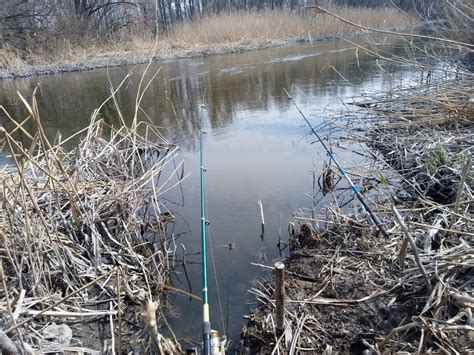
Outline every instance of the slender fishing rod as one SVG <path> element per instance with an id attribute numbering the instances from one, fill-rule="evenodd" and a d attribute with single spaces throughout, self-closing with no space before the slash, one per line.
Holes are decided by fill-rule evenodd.
<path id="1" fill-rule="evenodd" d="M 202 291 L 203 299 L 203 322 L 202 326 L 203 338 L 203 355 L 210 355 L 210 340 L 211 328 L 209 312 L 208 293 L 207 267 L 206 228 L 207 224 L 206 217 L 204 178 L 205 169 L 203 163 L 203 118 L 201 113 L 200 128 L 200 188 L 201 210 L 201 244 L 202 252 L 201 250 L 202 260 L 202 281 L 203 287 Z"/>
<path id="2" fill-rule="evenodd" d="M 354 193 L 364 208 L 371 218 L 374 224 L 384 236 L 388 238 L 389 235 L 378 217 L 373 212 L 368 205 L 359 189 L 352 181 L 343 167 L 341 166 L 332 153 L 324 142 L 313 127 L 301 110 L 292 97 L 285 88 L 284 90 L 288 97 L 294 105 L 313 133 L 326 151 L 331 160 L 334 162 L 340 172 L 347 181 L 351 187 Z"/>

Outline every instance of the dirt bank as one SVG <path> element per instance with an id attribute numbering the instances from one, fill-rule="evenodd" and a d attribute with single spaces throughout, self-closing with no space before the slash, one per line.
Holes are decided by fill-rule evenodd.
<path id="1" fill-rule="evenodd" d="M 45 27 L 35 33 L 23 47 L 12 47 L 5 43 L 0 50 L 0 78 L 10 78 L 84 70 L 125 65 L 132 65 L 145 63 L 152 59 L 157 61 L 246 51 L 290 44 L 303 41 L 317 41 L 330 39 L 339 36 L 351 36 L 357 34 L 360 28 L 351 24 L 342 22 L 326 13 L 312 9 L 301 11 L 275 10 L 260 11 L 236 11 L 224 12 L 217 15 L 202 16 L 193 20 L 180 22 L 156 38 L 149 27 L 137 26 L 125 29 L 118 33 L 110 34 L 87 32 L 78 37 L 73 27 L 66 29 Z M 411 25 L 418 22 L 397 9 L 389 7 L 367 8 L 340 6 L 328 6 L 329 10 L 356 24 L 372 28 L 391 28 Z"/>
<path id="2" fill-rule="evenodd" d="M 349 141 L 361 143 L 365 160 L 349 168 L 349 172 L 385 225 L 390 237 L 386 238 L 376 232 L 362 209 L 355 203 L 352 209 L 343 208 L 337 199 L 323 209 L 322 216 L 311 213 L 298 213 L 293 220 L 297 230 L 289 240 L 290 256 L 286 261 L 286 323 L 281 337 L 275 327 L 274 281 L 270 280 L 251 290 L 261 303 L 242 328 L 241 353 L 276 353 L 315 352 L 380 353 L 386 351 L 468 353 L 473 351 L 472 294 L 472 277 L 474 270 L 474 226 L 472 158 L 474 147 L 472 140 L 474 121 L 473 83 L 470 77 L 465 79 L 432 82 L 387 95 L 356 102 L 355 118 L 364 117 L 363 129 L 350 124 L 351 132 L 358 128 L 358 133 L 351 135 Z M 327 194 L 341 189 L 337 169 L 330 165 L 322 175 Z M 348 139 L 336 142 L 331 139 L 335 153 Z"/>

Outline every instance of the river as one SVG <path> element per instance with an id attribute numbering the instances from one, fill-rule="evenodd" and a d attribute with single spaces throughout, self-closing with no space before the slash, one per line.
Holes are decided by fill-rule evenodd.
<path id="1" fill-rule="evenodd" d="M 187 248 L 187 268 L 193 292 L 200 295 L 201 281 L 199 258 L 200 245 L 199 162 L 198 139 L 200 114 L 203 119 L 206 132 L 204 146 L 209 231 L 220 292 L 224 326 L 222 324 L 212 262 L 209 258 L 211 318 L 214 328 L 227 330 L 229 336 L 234 342 L 238 341 L 243 318 L 256 304 L 255 297 L 247 292 L 257 280 L 271 274 L 250 263 L 272 264 L 286 254 L 277 248 L 279 234 L 284 242 L 288 239 L 288 222 L 293 210 L 310 208 L 314 171 L 318 174 L 326 155 L 308 134 L 308 128 L 283 90 L 291 90 L 293 98 L 315 126 L 342 111 L 342 99 L 368 92 L 378 92 L 410 78 L 411 72 L 400 66 L 382 67 L 379 62 L 351 44 L 341 40 L 309 44 L 204 58 L 175 60 L 152 64 L 148 72 L 159 72 L 143 98 L 141 107 L 148 117 L 161 128 L 167 139 L 180 145 L 180 159 L 184 159 L 185 173 L 192 173 L 183 183 L 165 196 L 164 204 L 177 215 L 172 231 L 176 237 L 174 246 L 178 256 L 182 255 L 181 243 Z M 86 72 L 27 78 L 1 82 L 0 102 L 15 118 L 26 116 L 15 91 L 29 97 L 36 86 L 39 109 L 46 132 L 52 138 L 59 129 L 65 138 L 87 125 L 92 112 L 109 94 L 111 84 L 115 86 L 132 70 L 132 74 L 116 97 L 126 121 L 131 122 L 138 85 L 146 66 L 94 70 Z M 201 305 L 181 295 L 172 296 L 173 308 L 167 318 L 178 338 L 199 342 L 201 327 Z M 101 116 L 109 124 L 118 124 L 117 115 L 112 103 L 104 106 Z M 177 271 L 173 281 L 175 287 L 188 290 L 184 269 L 176 264 Z M 258 201 L 262 201 L 265 218 L 265 233 L 262 239 Z M 0 118 L 2 125 L 10 127 L 4 114 Z"/>

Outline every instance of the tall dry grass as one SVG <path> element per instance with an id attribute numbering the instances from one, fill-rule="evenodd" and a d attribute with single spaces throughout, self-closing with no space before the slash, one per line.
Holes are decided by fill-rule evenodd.
<path id="1" fill-rule="evenodd" d="M 223 14 L 216 16 L 210 16 L 198 21 L 183 24 L 175 28 L 166 41 L 179 45 L 235 43 L 248 43 L 278 40 L 292 38 L 314 38 L 327 35 L 339 35 L 357 31 L 355 27 L 348 25 L 326 15 L 309 10 L 302 14 L 281 10 L 271 10 L 258 13 L 236 12 Z M 333 7 L 333 11 L 359 24 L 378 28 L 399 26 L 406 23 L 410 20 L 397 10 L 390 8 L 378 8 L 374 9 L 345 7 Z"/>
<path id="2" fill-rule="evenodd" d="M 0 69 L 5 68 L 17 69 L 25 65 L 25 62 L 14 52 L 10 50 L 6 49 L 0 49 Z"/>
<path id="3" fill-rule="evenodd" d="M 168 33 L 156 39 L 144 28 L 134 28 L 106 40 L 85 38 L 78 42 L 63 37 L 59 40 L 49 39 L 41 49 L 37 46 L 21 59 L 13 53 L 6 51 L 1 55 L 9 60 L 0 60 L 0 69 L 11 69 L 23 65 L 66 65 L 71 63 L 88 62 L 102 58 L 124 58 L 156 52 L 167 57 L 173 56 L 173 51 L 190 51 L 194 53 L 225 52 L 237 47 L 257 48 L 264 45 L 268 46 L 275 42 L 292 41 L 299 39 L 315 39 L 321 36 L 347 34 L 358 30 L 357 28 L 343 23 L 327 15 L 308 10 L 299 13 L 282 10 L 269 10 L 257 13 L 233 12 L 199 18 L 192 22 L 178 24 Z M 394 8 L 378 8 L 374 9 L 346 7 L 331 7 L 331 10 L 356 23 L 376 28 L 394 27 L 407 24 L 412 20 Z"/>

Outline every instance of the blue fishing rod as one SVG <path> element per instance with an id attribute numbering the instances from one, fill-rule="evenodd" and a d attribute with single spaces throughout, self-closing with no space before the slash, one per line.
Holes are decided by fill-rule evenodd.
<path id="1" fill-rule="evenodd" d="M 365 200 L 360 190 L 352 181 L 343 167 L 339 163 L 334 156 L 325 143 L 318 134 L 301 110 L 292 97 L 285 88 L 284 90 L 287 96 L 291 101 L 294 105 L 313 133 L 326 151 L 331 160 L 335 163 L 339 171 L 349 184 L 358 200 L 359 200 L 366 212 L 368 213 L 374 224 L 383 235 L 387 238 L 389 238 L 389 235 L 384 226 L 381 222 L 379 218 L 373 212 Z"/>
<path id="2" fill-rule="evenodd" d="M 206 234 L 207 223 L 206 218 L 205 194 L 204 177 L 205 169 L 203 163 L 203 120 L 201 114 L 200 131 L 200 188 L 201 210 L 201 239 L 202 271 L 202 281 L 203 287 L 202 291 L 203 299 L 203 322 L 202 326 L 203 338 L 203 355 L 210 355 L 211 347 L 210 341 L 211 333 L 211 328 L 209 312 L 207 272 L 207 252 L 206 243 L 207 239 Z"/>

